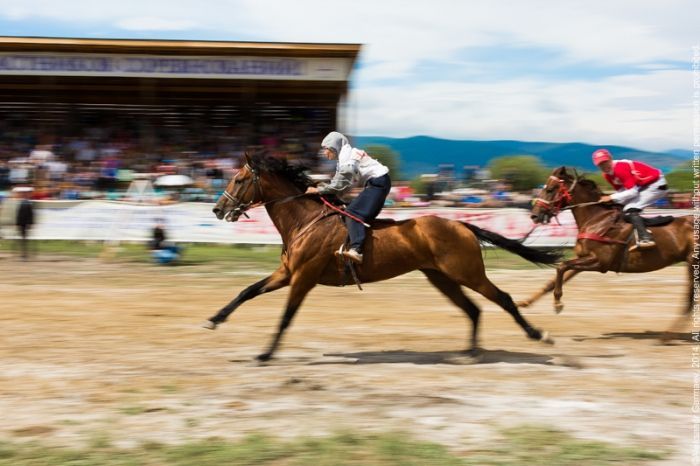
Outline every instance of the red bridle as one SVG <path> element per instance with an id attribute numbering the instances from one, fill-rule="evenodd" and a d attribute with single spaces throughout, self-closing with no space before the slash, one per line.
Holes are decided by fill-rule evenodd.
<path id="1" fill-rule="evenodd" d="M 546 210 L 546 212 L 552 216 L 555 216 L 572 201 L 571 191 L 575 185 L 577 180 L 575 180 L 570 189 L 567 187 L 565 180 L 554 176 L 550 176 L 548 181 L 553 180 L 558 183 L 559 188 L 554 197 L 551 201 L 539 197 L 534 200 L 535 204 Z"/>

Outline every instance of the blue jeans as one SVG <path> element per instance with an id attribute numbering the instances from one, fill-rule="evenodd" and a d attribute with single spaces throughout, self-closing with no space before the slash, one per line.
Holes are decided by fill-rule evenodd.
<path id="1" fill-rule="evenodd" d="M 152 250 L 152 256 L 155 261 L 160 264 L 167 264 L 175 261 L 179 259 L 180 255 L 181 248 L 174 244 L 164 245 L 161 249 L 156 249 Z"/>
<path id="2" fill-rule="evenodd" d="M 368 224 L 377 217 L 382 208 L 391 188 L 391 181 L 389 175 L 387 174 L 382 176 L 370 179 L 366 182 L 364 190 L 350 203 L 346 210 L 351 214 L 359 218 Z M 350 239 L 350 248 L 361 252 L 365 237 L 365 227 L 360 223 L 346 217 L 345 221 L 347 226 Z"/>

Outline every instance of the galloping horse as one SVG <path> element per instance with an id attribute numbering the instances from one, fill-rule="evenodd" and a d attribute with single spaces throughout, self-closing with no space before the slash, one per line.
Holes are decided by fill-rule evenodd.
<path id="1" fill-rule="evenodd" d="M 656 248 L 627 250 L 633 225 L 620 221 L 621 211 L 619 206 L 598 203 L 602 193 L 593 181 L 581 177 L 574 171 L 570 174 L 563 166 L 553 171 L 541 193 L 541 197 L 535 200 L 531 217 L 535 223 L 547 223 L 563 209 L 571 207 L 579 232 L 575 248 L 576 258 L 564 262 L 557 267 L 556 278 L 529 299 L 518 303 L 522 307 L 527 307 L 553 289 L 555 310 L 559 312 L 564 308 L 561 300 L 563 283 L 569 280 L 582 271 L 596 271 L 604 273 L 608 271 L 639 273 L 654 271 L 682 261 L 687 262 L 690 279 L 687 305 L 682 315 L 671 328 L 676 328 L 688 318 L 692 309 L 693 293 L 693 265 L 698 266 L 698 255 L 694 250 L 692 216 L 670 218 L 665 226 L 651 226 Z"/>
<path id="2" fill-rule="evenodd" d="M 214 329 L 228 317 L 240 304 L 257 296 L 287 286 L 291 286 L 286 307 L 275 336 L 267 350 L 256 358 L 262 362 L 270 359 L 306 295 L 317 285 L 342 286 L 345 282 L 343 267 L 334 254 L 347 237 L 344 224 L 337 213 L 327 208 L 318 195 L 304 195 L 306 188 L 313 184 L 300 167 L 292 167 L 283 160 L 266 157 L 249 157 L 246 153 L 246 165 L 237 172 L 212 210 L 220 220 L 235 221 L 250 208 L 263 205 L 284 241 L 280 267 L 269 276 L 251 285 L 205 323 L 205 328 Z M 479 240 L 490 242 L 536 263 L 553 264 L 561 258 L 558 254 L 536 250 L 470 224 L 431 216 L 396 222 L 377 219 L 369 231 L 365 243 L 363 264 L 358 266 L 357 275 L 362 282 L 373 282 L 388 279 L 417 269 L 422 271 L 433 285 L 465 312 L 472 324 L 471 352 L 478 352 L 477 338 L 480 309 L 462 292 L 461 285 L 467 286 L 504 308 L 524 330 L 530 339 L 552 342 L 548 335 L 531 326 L 520 313 L 509 295 L 495 286 L 486 276 Z"/>

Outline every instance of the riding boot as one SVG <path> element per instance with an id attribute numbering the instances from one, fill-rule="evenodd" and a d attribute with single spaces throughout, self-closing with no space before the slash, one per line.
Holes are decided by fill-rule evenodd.
<path id="1" fill-rule="evenodd" d="M 644 223 L 644 219 L 640 216 L 640 212 L 635 210 L 636 211 L 628 211 L 626 214 L 627 219 L 635 228 L 637 240 L 636 247 L 643 249 L 655 247 L 655 243 L 650 233 L 647 229 Z"/>
<path id="2" fill-rule="evenodd" d="M 365 227 L 361 223 L 346 217 L 346 224 L 348 229 L 350 244 L 349 249 L 343 253 L 343 256 L 357 263 L 361 264 L 363 260 L 362 247 L 365 236 Z"/>

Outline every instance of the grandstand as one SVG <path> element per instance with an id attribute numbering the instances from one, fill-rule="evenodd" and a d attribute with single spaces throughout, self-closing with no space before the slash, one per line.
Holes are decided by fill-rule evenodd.
<path id="1" fill-rule="evenodd" d="M 323 134 L 338 126 L 348 89 L 348 80 L 361 47 L 357 44 L 321 44 L 92 39 L 0 37 L 0 161 L 27 156 L 39 146 L 50 149 L 63 162 L 85 166 L 106 158 L 117 159 L 121 168 L 136 165 L 137 170 L 149 170 L 167 161 L 189 159 L 212 159 L 232 157 L 248 147 L 262 147 L 294 158 L 313 157 Z"/>

